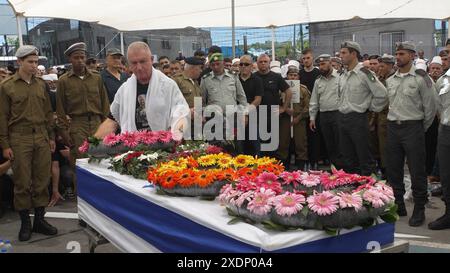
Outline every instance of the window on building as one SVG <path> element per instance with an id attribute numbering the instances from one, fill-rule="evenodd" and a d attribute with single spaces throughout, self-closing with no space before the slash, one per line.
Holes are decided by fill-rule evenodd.
<path id="1" fill-rule="evenodd" d="M 404 39 L 404 32 L 402 31 L 399 31 L 395 32 L 388 32 L 380 33 L 380 55 L 386 54 L 395 55 L 395 44 L 398 42 L 402 42 Z"/>
<path id="2" fill-rule="evenodd" d="M 201 48 L 201 43 L 193 42 L 192 45 L 192 50 L 195 51 Z"/>
<path id="3" fill-rule="evenodd" d="M 102 37 L 98 36 L 97 39 L 97 50 L 99 53 L 98 58 L 102 59 L 106 58 L 106 50 L 105 52 L 106 41 L 105 37 Z"/>
<path id="4" fill-rule="evenodd" d="M 169 41 L 165 40 L 163 40 L 162 43 L 162 48 L 165 49 L 171 49 L 171 46 Z"/>

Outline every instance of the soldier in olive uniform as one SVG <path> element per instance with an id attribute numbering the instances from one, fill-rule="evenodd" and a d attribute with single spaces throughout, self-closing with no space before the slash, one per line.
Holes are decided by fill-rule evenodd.
<path id="1" fill-rule="evenodd" d="M 284 118 L 280 118 L 280 145 L 277 153 L 277 157 L 283 159 L 287 158 L 288 162 L 284 163 L 287 169 L 289 166 L 290 157 L 289 153 L 291 140 L 291 127 L 293 127 L 296 159 L 296 167 L 300 170 L 305 170 L 305 166 L 308 160 L 308 147 L 306 125 L 308 119 L 309 111 L 310 92 L 305 85 L 300 85 L 300 103 L 292 103 L 293 115 L 293 122 L 290 117 Z M 288 68 L 287 76 L 287 80 L 300 80 L 300 75 L 299 71 L 294 65 Z M 285 93 L 282 94 L 283 102 L 285 99 Z"/>
<path id="2" fill-rule="evenodd" d="M 384 110 L 377 114 L 377 132 L 379 149 L 380 157 L 380 166 L 382 174 L 382 178 L 386 180 L 386 150 L 387 126 L 387 122 L 388 122 L 387 118 L 389 110 L 389 105 L 387 105 Z M 378 76 L 383 85 L 387 87 L 387 82 L 386 84 L 387 79 L 391 77 L 395 72 L 394 68 L 395 62 L 395 57 L 391 55 L 384 54 L 381 59 L 379 74 Z"/>
<path id="3" fill-rule="evenodd" d="M 99 126 L 106 118 L 110 111 L 110 106 L 106 89 L 99 72 L 87 69 L 85 65 L 86 53 L 86 45 L 83 43 L 77 43 L 68 48 L 65 53 L 72 64 L 72 70 L 67 73 L 60 78 L 58 83 L 57 104 L 58 128 L 65 142 L 71 149 L 71 166 L 75 172 L 76 159 L 81 158 L 78 149 L 87 138 L 94 135 Z M 75 193 L 76 191 L 76 182 L 75 184 Z"/>
<path id="4" fill-rule="evenodd" d="M 194 128 L 193 124 L 195 115 L 194 102 L 195 98 L 199 98 L 202 99 L 202 92 L 198 83 L 198 80 L 202 72 L 202 68 L 204 64 L 204 60 L 200 58 L 192 57 L 186 59 L 186 63 L 185 68 L 183 72 L 174 76 L 173 79 L 176 82 L 188 104 L 191 111 L 191 136 L 194 140 Z M 195 124 L 200 128 L 201 128 L 201 124 Z"/>
<path id="5" fill-rule="evenodd" d="M 350 41 L 342 43 L 341 50 L 341 55 L 344 64 L 347 68 L 340 77 L 339 84 L 339 91 L 340 101 L 339 105 L 340 119 L 340 133 L 339 140 L 345 166 L 345 170 L 350 173 L 357 173 L 363 175 L 369 175 L 373 174 L 373 160 L 369 146 L 368 110 L 377 113 L 383 110 L 387 103 L 387 93 L 386 89 L 373 72 L 366 68 L 358 62 L 361 50 L 359 43 Z"/>
<path id="6" fill-rule="evenodd" d="M 246 116 L 246 123 L 248 123 L 248 104 L 245 92 L 239 79 L 239 77 L 224 69 L 224 59 L 222 53 L 216 53 L 211 56 L 210 65 L 212 72 L 208 73 L 202 78 L 201 85 L 203 100 L 203 104 L 206 106 L 218 106 L 222 111 L 225 117 L 229 118 L 234 117 L 237 112 L 242 111 Z M 243 153 L 243 140 L 236 141 L 236 153 Z M 232 113 L 227 113 L 227 106 L 233 106 L 237 110 Z M 245 132 L 245 127 L 241 128 L 241 132 Z M 235 126 L 239 125 L 236 121 Z"/>
<path id="7" fill-rule="evenodd" d="M 56 235 L 58 230 L 44 220 L 45 208 L 49 201 L 49 193 L 48 189 L 51 175 L 51 153 L 55 150 L 53 113 L 48 93 L 49 87 L 42 79 L 35 77 L 38 63 L 38 49 L 33 46 L 23 46 L 18 49 L 16 54 L 20 68 L 15 75 L 2 83 L 0 89 L 0 145 L 3 149 L 3 156 L 12 162 L 14 177 L 14 197 L 15 209 L 19 212 L 21 220 L 21 228 L 19 234 L 19 241 L 30 241 L 32 231 L 46 235 Z M 32 229 L 29 212 L 33 207 L 35 210 L 34 224 Z"/>
<path id="8" fill-rule="evenodd" d="M 425 133 L 433 122 L 437 109 L 437 97 L 432 80 L 425 71 L 416 68 L 413 64 L 416 50 L 415 45 L 409 42 L 397 43 L 396 59 L 399 70 L 387 80 L 389 103 L 388 125 L 386 151 L 388 181 L 393 187 L 399 215 L 406 217 L 407 213 L 403 197 L 405 193 L 404 180 L 404 168 L 406 156 L 411 176 L 412 188 L 415 206 L 413 214 L 409 221 L 409 225 L 414 227 L 421 226 L 425 220 L 425 205 L 427 201 L 427 179 L 425 167 Z"/>
<path id="9" fill-rule="evenodd" d="M 339 126 L 338 122 L 339 112 L 339 93 L 338 87 L 339 75 L 337 70 L 333 69 L 331 62 L 332 59 L 330 55 L 325 54 L 318 57 L 316 61 L 318 63 L 321 74 L 316 81 L 314 86 L 314 90 L 311 97 L 309 109 L 310 117 L 310 128 L 312 131 L 316 131 L 316 119 L 320 112 L 320 128 L 324 137 L 328 153 L 332 164 L 340 170 L 343 166 L 341 155 L 339 147 Z"/>
<path id="10" fill-rule="evenodd" d="M 441 123 L 440 128 L 438 142 L 438 156 L 440 164 L 440 169 L 441 181 L 446 209 L 445 215 L 433 222 L 429 224 L 429 229 L 434 230 L 450 229 L 450 71 L 449 71 L 437 81 L 436 86 L 439 96 L 439 111 L 441 115 L 440 119 Z"/>

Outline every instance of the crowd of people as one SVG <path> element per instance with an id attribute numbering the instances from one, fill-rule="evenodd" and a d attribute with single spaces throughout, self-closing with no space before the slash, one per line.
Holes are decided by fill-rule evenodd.
<path id="1" fill-rule="evenodd" d="M 88 56 L 85 43 L 72 44 L 65 52 L 72 67 L 68 70 L 38 66 L 39 51 L 33 46 L 23 46 L 17 50 L 18 70 L 11 74 L 6 68 L 0 68 L 0 147 L 2 151 L 0 164 L 0 218 L 5 208 L 13 208 L 19 212 L 22 223 L 18 236 L 21 241 L 29 241 L 33 232 L 55 235 L 58 231 L 44 219 L 46 207 L 56 205 L 62 198 L 74 199 L 77 194 L 75 169 L 76 159 L 83 157 L 78 148 L 86 138 L 94 135 L 100 138 L 118 131 L 155 130 L 188 131 L 193 138 L 197 129 L 188 120 L 194 121 L 199 106 L 196 102 L 198 97 L 202 108 L 214 106 L 224 115 L 232 115 L 237 118 L 236 112 L 227 113 L 231 107 L 243 109 L 245 138 L 235 140 L 235 153 L 274 157 L 280 160 L 288 170 L 310 171 L 335 167 L 350 173 L 365 175 L 376 174 L 393 186 L 399 214 L 406 217 L 404 171 L 406 159 L 411 173 L 412 196 L 415 206 L 409 224 L 415 227 L 423 225 L 425 218 L 425 205 L 428 201 L 428 183 L 441 182 L 442 187 L 433 194 L 441 195 L 446 204 L 446 215 L 428 225 L 433 230 L 450 228 L 450 169 L 448 165 L 450 153 L 450 40 L 447 48 L 429 60 L 410 42 L 397 43 L 396 55 L 362 55 L 363 51 L 358 42 L 348 41 L 343 43 L 339 53 L 317 55 L 310 49 L 304 50 L 298 60 L 277 61 L 264 54 L 257 57 L 245 55 L 235 59 L 224 58 L 220 47 L 212 46 L 207 53 L 200 50 L 187 59 L 181 55 L 173 61 L 164 55 L 155 60 L 147 44 L 138 41 L 129 46 L 126 59 L 119 49 L 108 49 L 104 66 Z M 279 138 L 275 149 L 262 148 L 271 141 L 259 134 L 262 125 Z M 249 124 L 250 109 L 258 109 L 258 122 Z M 34 225 L 29 215 L 31 209 L 35 210 Z M 200 123 L 200 133 L 207 120 L 203 116 Z M 278 126 L 273 125 L 274 115 Z"/>

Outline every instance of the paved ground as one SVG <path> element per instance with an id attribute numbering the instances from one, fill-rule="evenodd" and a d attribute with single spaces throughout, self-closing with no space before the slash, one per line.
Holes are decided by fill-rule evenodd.
<path id="1" fill-rule="evenodd" d="M 67 219 L 49 219 L 50 222 L 59 228 L 59 235 L 54 237 L 49 237 L 33 234 L 31 242 L 22 243 L 17 241 L 17 233 L 20 226 L 20 220 L 16 213 L 9 211 L 0 221 L 0 238 L 4 240 L 11 240 L 13 247 L 13 252 L 18 253 L 68 253 L 73 251 L 71 245 L 80 246 L 80 252 L 85 253 L 89 251 L 88 237 L 79 225 L 77 220 Z M 419 228 L 412 228 L 407 225 L 408 217 L 404 217 L 398 223 L 396 229 L 397 235 L 396 239 L 408 241 L 411 243 L 410 252 L 415 253 L 450 253 L 450 230 L 437 232 L 428 230 L 425 225 Z M 444 211 L 443 202 L 439 199 L 433 198 L 430 203 L 427 210 L 427 223 L 441 216 Z M 64 201 L 55 208 L 47 210 L 53 212 L 76 213 L 76 203 L 72 201 Z M 110 244 L 99 246 L 96 250 L 97 253 L 115 253 L 120 251 Z M 408 203 L 408 212 L 412 214 L 412 203 Z"/>

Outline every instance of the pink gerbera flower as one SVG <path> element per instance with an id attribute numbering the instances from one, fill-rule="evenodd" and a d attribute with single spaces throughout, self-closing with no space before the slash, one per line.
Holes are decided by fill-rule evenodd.
<path id="1" fill-rule="evenodd" d="M 308 205 L 311 210 L 320 216 L 332 215 L 332 214 L 336 212 L 338 208 L 339 198 L 330 192 L 328 191 L 324 191 L 326 192 L 319 193 L 315 192 L 313 196 L 308 197 L 307 202 L 308 200 L 309 205 Z"/>
<path id="2" fill-rule="evenodd" d="M 321 183 L 320 176 L 316 175 L 310 175 L 306 173 L 304 173 L 301 177 L 301 184 L 309 188 L 314 187 L 320 184 Z"/>
<path id="3" fill-rule="evenodd" d="M 238 207 L 242 207 L 245 201 L 251 202 L 254 197 L 254 192 L 252 191 L 242 193 L 234 202 L 234 206 L 235 205 Z"/>
<path id="4" fill-rule="evenodd" d="M 384 206 L 385 204 L 382 198 L 383 197 L 381 193 L 376 189 L 370 189 L 365 192 L 364 192 L 363 196 L 364 200 L 370 203 L 371 203 L 374 208 L 380 208 Z"/>
<path id="5" fill-rule="evenodd" d="M 120 135 L 120 141 L 127 147 L 131 148 L 135 148 L 139 143 L 137 139 L 135 134 L 134 133 L 126 132 Z"/>
<path id="6" fill-rule="evenodd" d="M 206 153 L 209 154 L 219 154 L 223 152 L 223 149 L 217 146 L 211 145 L 209 145 L 206 150 Z"/>
<path id="7" fill-rule="evenodd" d="M 276 194 L 275 192 L 269 189 L 262 188 L 257 192 L 255 193 L 254 197 L 249 203 L 247 207 L 249 211 L 257 215 L 262 216 L 266 215 L 271 211 L 272 207 L 273 200 L 272 198 L 277 195 Z"/>
<path id="8" fill-rule="evenodd" d="M 385 184 L 381 183 L 378 183 L 375 187 L 375 189 L 378 189 L 381 194 L 381 199 L 385 201 L 387 203 L 389 203 L 395 200 L 393 189 Z"/>
<path id="9" fill-rule="evenodd" d="M 281 184 L 278 180 L 278 176 L 272 173 L 265 172 L 259 176 L 256 180 L 258 187 L 263 188 L 270 189 L 278 194 L 282 192 L 282 189 Z"/>
<path id="10" fill-rule="evenodd" d="M 340 192 L 342 193 L 338 193 L 339 199 L 339 203 L 341 208 L 353 208 L 357 211 L 361 210 L 362 208 L 363 202 L 361 196 L 357 194 L 352 194 L 346 193 Z"/>
<path id="11" fill-rule="evenodd" d="M 274 198 L 274 203 L 277 214 L 281 216 L 289 216 L 289 217 L 298 213 L 303 209 L 303 205 L 305 204 L 306 200 L 304 196 L 299 194 L 295 194 L 288 192 L 282 195 L 281 195 Z"/>
<path id="12" fill-rule="evenodd" d="M 79 148 L 79 152 L 82 154 L 84 154 L 88 152 L 90 145 L 88 141 L 86 139 L 81 146 Z"/>
<path id="13" fill-rule="evenodd" d="M 159 131 L 161 132 L 156 132 L 156 133 L 158 136 L 160 142 L 164 143 L 168 143 L 172 141 L 173 140 L 172 135 L 172 133 L 167 131 Z"/>
<path id="14" fill-rule="evenodd" d="M 283 172 L 280 176 L 283 180 L 284 181 L 283 184 L 288 184 L 286 185 L 292 184 L 297 185 L 298 183 L 301 179 L 301 172 Z"/>
<path id="15" fill-rule="evenodd" d="M 103 144 L 107 146 L 111 147 L 119 143 L 120 140 L 118 136 L 117 136 L 113 133 L 112 133 L 108 135 L 103 139 Z"/>

